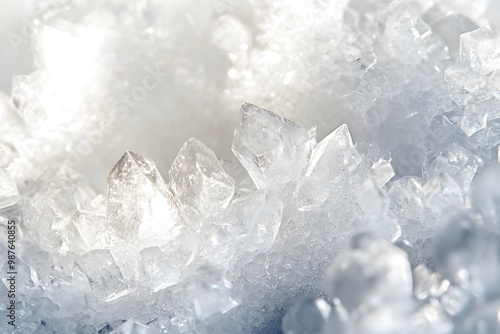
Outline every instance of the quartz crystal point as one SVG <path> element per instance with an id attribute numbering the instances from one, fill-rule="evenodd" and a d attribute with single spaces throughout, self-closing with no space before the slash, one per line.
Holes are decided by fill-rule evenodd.
<path id="1" fill-rule="evenodd" d="M 326 200 L 331 190 L 340 182 L 342 178 L 353 172 L 362 160 L 361 156 L 354 147 L 348 127 L 344 124 L 342 125 L 321 141 L 313 151 L 309 164 L 306 171 L 304 181 L 299 185 L 298 194 L 299 205 L 304 210 L 308 209 L 313 206 L 319 205 Z"/>
<path id="2" fill-rule="evenodd" d="M 500 36 L 488 28 L 481 28 L 476 30 L 462 34 L 460 38 L 460 58 L 463 64 L 472 70 L 482 75 L 486 75 L 500 68 Z"/>
<path id="3" fill-rule="evenodd" d="M 93 293 L 96 297 L 104 301 L 109 302 L 125 295 L 130 292 L 128 284 L 125 280 L 113 256 L 109 250 L 94 250 L 82 256 L 75 261 L 75 266 L 84 273 L 89 283 Z"/>
<path id="4" fill-rule="evenodd" d="M 244 103 L 241 108 L 238 125 L 235 131 L 232 149 L 235 155 L 246 169 L 259 189 L 268 188 L 279 191 L 287 187 L 292 191 L 301 176 L 309 158 L 311 150 L 315 143 L 314 132 L 309 130 L 272 112 L 258 107 L 249 103 Z"/>
<path id="5" fill-rule="evenodd" d="M 188 284 L 186 292 L 187 299 L 193 306 L 197 317 L 202 320 L 218 312 L 225 313 L 238 305 L 238 304 L 232 297 L 232 285 L 217 269 L 208 266 L 204 266 L 199 268 L 193 280 Z"/>
<path id="6" fill-rule="evenodd" d="M 126 240 L 136 240 L 137 236 L 146 238 L 148 236 L 155 238 L 165 234 L 175 224 L 174 213 L 175 208 L 172 194 L 153 162 L 133 152 L 127 151 L 109 173 L 108 180 L 108 207 L 107 218 L 108 224 L 114 228 L 119 236 Z"/>
<path id="7" fill-rule="evenodd" d="M 350 313 L 358 311 L 362 312 L 370 308 L 388 303 L 404 302 L 412 297 L 412 274 L 406 253 L 395 246 L 381 239 L 376 238 L 368 234 L 362 234 L 353 238 L 349 252 L 336 258 L 328 270 L 325 279 L 325 290 L 331 299 L 337 298 Z"/>
<path id="8" fill-rule="evenodd" d="M 170 182 L 174 194 L 180 206 L 181 210 L 188 220 L 190 216 L 198 217 L 215 213 L 226 208 L 233 196 L 235 188 L 235 182 L 225 171 L 220 162 L 212 151 L 197 139 L 191 138 L 184 144 L 171 167 L 169 173 Z"/>

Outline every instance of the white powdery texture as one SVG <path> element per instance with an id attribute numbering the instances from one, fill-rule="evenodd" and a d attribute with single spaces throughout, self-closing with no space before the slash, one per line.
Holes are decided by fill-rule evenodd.
<path id="1" fill-rule="evenodd" d="M 107 2 L 72 2 L 50 7 L 50 1 L 41 1 L 42 14 L 33 23 L 33 46 L 37 72 L 13 78 L 12 99 L 0 94 L 0 230 L 7 235 L 7 220 L 18 220 L 17 263 L 17 328 L 0 322 L 0 333 L 137 333 L 434 334 L 500 334 L 500 71 L 499 9 L 496 0 L 424 0 L 278 1 L 240 0 Z M 2 267 L 0 295 L 7 296 L 6 263 Z M 107 189 L 94 190 L 97 178 L 101 184 L 107 172 Z M 6 243 L 0 243 L 0 253 L 7 254 Z M 7 305 L 2 297 L 0 307 L 3 315 Z"/>

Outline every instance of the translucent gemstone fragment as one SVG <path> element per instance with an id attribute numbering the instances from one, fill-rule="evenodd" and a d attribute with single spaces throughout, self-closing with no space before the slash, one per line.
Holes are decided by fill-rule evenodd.
<path id="1" fill-rule="evenodd" d="M 47 112 L 44 107 L 43 101 L 41 101 L 41 92 L 44 87 L 48 86 L 48 76 L 42 71 L 36 71 L 28 75 L 22 75 L 13 77 L 12 86 L 12 100 L 17 108 L 17 111 L 27 127 L 32 128 L 40 126 L 47 118 Z"/>
<path id="2" fill-rule="evenodd" d="M 373 164 L 370 170 L 370 176 L 377 186 L 382 187 L 393 177 L 394 177 L 395 173 L 390 160 L 380 159 Z"/>
<path id="3" fill-rule="evenodd" d="M 108 180 L 108 204 L 107 221 L 116 231 L 119 236 L 127 240 L 131 240 L 148 236 L 152 237 L 164 234 L 175 224 L 173 195 L 166 184 L 152 161 L 132 152 L 127 151 L 109 173 Z"/>
<path id="4" fill-rule="evenodd" d="M 419 44 L 429 38 L 432 32 L 430 27 L 427 23 L 423 21 L 415 10 L 409 6 L 405 5 L 395 6 L 389 12 L 382 40 L 385 46 L 386 52 L 392 57 L 400 59 L 407 57 L 412 54 L 412 51 L 418 51 Z"/>
<path id="5" fill-rule="evenodd" d="M 170 169 L 169 173 L 170 183 L 176 199 L 179 203 L 182 211 L 187 215 L 202 216 L 206 216 L 222 210 L 226 208 L 233 196 L 235 188 L 235 182 L 226 172 L 223 168 L 220 162 L 212 151 L 197 139 L 191 138 L 182 147 Z"/>
<path id="6" fill-rule="evenodd" d="M 424 166 L 425 172 L 429 178 L 436 177 L 442 173 L 446 173 L 448 175 L 461 187 L 464 192 L 468 190 L 478 169 L 484 165 L 482 159 L 466 149 L 455 143 L 453 143 L 446 151 L 442 153 L 430 162 L 426 162 Z"/>
<path id="7" fill-rule="evenodd" d="M 444 72 L 444 81 L 449 84 L 450 92 L 450 96 L 454 101 L 456 103 L 461 106 L 465 106 L 479 91 L 485 87 L 486 83 L 486 79 L 481 75 L 461 65 L 454 65 L 447 68 Z"/>
<path id="8" fill-rule="evenodd" d="M 14 181 L 11 180 L 2 168 L 0 168 L 0 209 L 3 209 L 12 206 L 18 202 L 21 198 L 17 187 Z"/>
<path id="9" fill-rule="evenodd" d="M 82 256 L 75 261 L 75 266 L 84 273 L 89 283 L 93 293 L 96 297 L 104 301 L 109 302 L 125 295 L 130 292 L 128 284 L 124 279 L 121 272 L 109 250 L 94 250 Z"/>
<path id="10" fill-rule="evenodd" d="M 147 334 L 152 332 L 148 330 L 148 326 L 142 324 L 133 319 L 129 319 L 119 327 L 111 332 L 111 333 L 115 334 Z"/>
<path id="11" fill-rule="evenodd" d="M 79 234 L 85 243 L 88 248 L 91 249 L 107 234 L 106 217 L 95 214 L 89 212 L 81 211 L 76 212 L 69 222 L 77 229 Z M 113 243 L 109 242 L 107 246 L 109 246 Z"/>
<path id="12" fill-rule="evenodd" d="M 152 291 L 156 292 L 170 286 L 178 283 L 183 268 L 192 261 L 198 249 L 198 238 L 196 234 L 186 226 L 181 225 L 173 228 L 170 232 L 170 241 L 165 245 L 161 247 L 152 247 L 144 249 L 140 252 L 143 267 L 144 271 L 148 277 Z"/>
<path id="13" fill-rule="evenodd" d="M 272 247 L 277 235 L 282 221 L 283 203 L 269 191 L 260 190 L 255 192 L 249 193 L 234 200 L 229 206 L 221 220 L 216 226 L 210 225 L 206 226 L 202 232 L 206 239 L 206 245 L 205 247 L 206 255 L 211 262 L 227 266 L 230 263 L 236 262 L 243 264 L 250 260 L 253 255 L 267 251 Z"/>
<path id="14" fill-rule="evenodd" d="M 331 310 L 331 306 L 322 299 L 307 298 L 292 306 L 287 312 L 283 320 L 282 327 L 284 334 L 297 334 L 301 333 L 320 334 L 322 333 L 329 318 Z"/>
<path id="15" fill-rule="evenodd" d="M 463 64 L 479 74 L 486 75 L 500 68 L 500 37 L 494 32 L 487 28 L 480 28 L 473 31 L 465 33 L 460 36 L 460 58 Z"/>
<path id="16" fill-rule="evenodd" d="M 344 124 L 342 125 L 321 141 L 313 151 L 311 157 L 310 162 L 305 174 L 305 180 L 299 185 L 298 194 L 299 206 L 305 210 L 309 207 L 317 206 L 327 199 L 332 188 L 346 177 L 359 165 L 362 159 L 361 156 L 354 147 L 348 127 Z"/>
<path id="17" fill-rule="evenodd" d="M 335 182 L 341 176 L 353 171 L 358 166 L 361 161 L 361 156 L 354 147 L 350 133 L 346 124 L 343 124 L 320 142 L 313 152 L 311 159 L 311 161 L 306 173 L 306 178 L 316 173 L 325 173 L 322 176 L 331 182 Z"/>
<path id="18" fill-rule="evenodd" d="M 412 274 L 406 253 L 397 247 L 381 239 L 376 238 L 368 234 L 355 236 L 351 241 L 350 251 L 336 258 L 327 271 L 324 284 L 325 290 L 330 298 L 338 298 L 344 307 L 350 312 L 363 308 L 406 300 L 412 297 Z"/>
<path id="19" fill-rule="evenodd" d="M 367 216 L 370 217 L 381 217 L 385 215 L 389 207 L 390 201 L 385 191 L 383 191 L 371 180 L 367 180 L 362 186 L 358 194 L 358 202 Z"/>
<path id="20" fill-rule="evenodd" d="M 232 147 L 233 152 L 247 170 L 258 188 L 270 188 L 278 191 L 288 185 L 293 187 L 302 174 L 308 160 L 312 148 L 315 143 L 314 134 L 303 127 L 272 112 L 258 107 L 249 103 L 244 103 L 241 108 L 238 125 L 235 131 Z"/>
<path id="21" fill-rule="evenodd" d="M 460 127 L 464 132 L 469 137 L 473 135 L 486 127 L 488 118 L 488 110 L 481 105 L 478 106 L 473 104 L 469 104 L 465 106 L 464 113 L 460 121 Z"/>
<path id="22" fill-rule="evenodd" d="M 238 304 L 232 297 L 232 284 L 217 270 L 208 266 L 204 266 L 199 268 L 195 276 L 192 281 L 187 287 L 186 295 L 187 299 L 193 306 L 197 317 L 202 320 L 207 318 L 216 313 L 225 313 L 238 305 Z"/>

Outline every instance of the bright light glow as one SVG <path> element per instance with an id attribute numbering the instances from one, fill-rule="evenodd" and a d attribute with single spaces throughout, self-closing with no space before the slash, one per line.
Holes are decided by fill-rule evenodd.
<path id="1" fill-rule="evenodd" d="M 64 84 L 72 84 L 87 82 L 90 74 L 95 73 L 96 65 L 96 60 L 99 55 L 99 47 L 101 39 L 99 32 L 94 30 L 89 30 L 73 35 L 69 33 L 49 26 L 45 26 L 42 33 L 43 37 L 43 55 L 47 71 L 51 78 L 58 81 L 64 82 Z"/>

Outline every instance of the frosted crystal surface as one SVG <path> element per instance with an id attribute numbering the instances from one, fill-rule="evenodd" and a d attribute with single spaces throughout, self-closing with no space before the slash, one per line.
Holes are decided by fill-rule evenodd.
<path id="1" fill-rule="evenodd" d="M 201 215 L 207 215 L 226 208 L 233 196 L 234 192 L 234 180 L 226 173 L 221 164 L 213 152 L 197 139 L 192 138 L 185 143 L 174 162 L 169 172 L 169 177 L 173 192 L 183 211 L 188 216 L 198 217 Z"/>
<path id="2" fill-rule="evenodd" d="M 115 229 L 119 236 L 128 240 L 135 238 L 137 234 L 144 236 L 149 235 L 159 229 L 165 232 L 175 224 L 172 212 L 174 206 L 172 193 L 159 173 L 153 162 L 133 152 L 126 152 L 111 171 L 108 177 L 108 224 Z"/>
<path id="3" fill-rule="evenodd" d="M 176 227 L 171 230 L 171 240 L 161 248 L 157 247 L 152 247 L 141 250 L 141 258 L 144 270 L 148 277 L 153 292 L 156 292 L 169 286 L 177 284 L 179 281 L 182 269 L 191 262 L 198 249 L 198 238 L 196 234 L 188 228 L 182 225 Z"/>
<path id="4" fill-rule="evenodd" d="M 20 31 L 8 19 L 1 27 L 11 48 L 1 46 L 8 59 L 14 49 L 32 47 L 34 72 L 28 73 L 2 59 L 8 78 L 15 72 L 10 97 L 0 90 L 0 233 L 7 237 L 9 220 L 16 220 L 17 328 L 1 322 L 0 333 L 179 333 L 468 334 L 499 332 L 500 168 L 500 116 L 499 5 L 494 0 L 389 0 L 289 1 L 187 0 L 127 2 L 123 0 L 65 2 L 37 1 L 29 39 L 17 46 L 12 37 Z M 8 261 L 0 257 L 2 272 L 0 295 L 8 295 Z M 0 243 L 0 253 L 7 254 L 9 243 Z M 0 298 L 0 310 L 6 311 L 6 298 Z"/>
<path id="5" fill-rule="evenodd" d="M 258 188 L 271 188 L 277 191 L 295 184 L 303 172 L 301 168 L 305 167 L 310 155 L 314 142 L 314 134 L 303 127 L 272 112 L 246 102 L 242 107 L 239 117 L 238 125 L 235 132 L 232 150 L 249 173 Z M 293 170 L 293 173 L 285 173 L 286 170 Z"/>
<path id="6" fill-rule="evenodd" d="M 129 292 L 129 287 L 115 261 L 113 256 L 109 250 L 95 250 L 84 255 L 76 260 L 75 264 L 85 275 L 95 296 L 105 301 L 111 301 Z"/>
<path id="7" fill-rule="evenodd" d="M 186 295 L 187 300 L 191 302 L 198 318 L 204 319 L 213 314 L 218 312 L 225 313 L 237 306 L 238 304 L 232 297 L 232 288 L 231 284 L 220 272 L 213 268 L 205 266 L 206 267 L 200 267 L 194 277 L 192 282 L 187 285 Z"/>
<path id="8" fill-rule="evenodd" d="M 500 55 L 499 51 L 500 43 L 500 37 L 493 31 L 487 28 L 482 28 L 462 34 L 460 38 L 460 57 L 462 62 L 471 69 L 479 74 L 486 75 L 496 70 L 500 67 Z"/>

